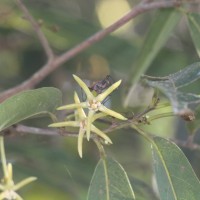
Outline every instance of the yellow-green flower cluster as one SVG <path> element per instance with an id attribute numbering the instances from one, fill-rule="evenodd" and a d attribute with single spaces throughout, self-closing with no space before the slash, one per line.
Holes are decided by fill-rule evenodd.
<path id="1" fill-rule="evenodd" d="M 1 159 L 3 171 L 4 176 L 1 181 L 0 188 L 1 191 L 0 196 L 0 200 L 8 199 L 9 200 L 23 200 L 22 198 L 16 191 L 33 181 L 34 181 L 38 178 L 34 177 L 30 177 L 23 180 L 16 184 L 14 183 L 13 179 L 13 175 L 12 164 L 10 163 L 7 164 L 6 161 L 5 152 L 4 148 L 3 137 L 0 137 L 0 143 L 1 155 Z"/>
<path id="2" fill-rule="evenodd" d="M 110 143 L 111 144 L 112 142 L 108 136 L 95 126 L 93 124 L 94 121 L 100 118 L 104 117 L 108 115 L 117 118 L 121 120 L 126 120 L 126 118 L 120 114 L 104 106 L 102 102 L 106 99 L 107 96 L 111 93 L 117 88 L 118 88 L 121 83 L 121 80 L 120 80 L 112 85 L 102 93 L 97 95 L 98 96 L 93 95 L 89 88 L 88 87 L 78 76 L 74 75 L 73 76 L 77 83 L 78 83 L 85 93 L 87 98 L 85 102 L 80 102 L 80 100 L 76 92 L 74 94 L 74 104 L 67 105 L 57 108 L 58 110 L 71 109 L 75 109 L 75 113 L 76 119 L 75 121 L 67 121 L 50 124 L 49 127 L 79 127 L 78 144 L 78 152 L 81 158 L 82 156 L 82 144 L 85 133 L 87 138 L 89 142 L 91 130 L 94 134 L 95 133 L 106 141 L 106 143 Z M 88 113 L 87 114 L 85 113 L 84 108 L 88 109 Z"/>

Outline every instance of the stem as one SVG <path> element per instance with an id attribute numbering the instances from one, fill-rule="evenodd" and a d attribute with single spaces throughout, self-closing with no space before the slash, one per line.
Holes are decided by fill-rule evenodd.
<path id="1" fill-rule="evenodd" d="M 134 129 L 141 135 L 149 142 L 152 144 L 154 144 L 154 142 L 151 135 L 146 133 L 141 129 L 135 125 L 130 126 Z"/>
<path id="2" fill-rule="evenodd" d="M 155 107 L 156 111 L 158 109 L 165 108 L 170 106 L 172 105 L 168 102 L 166 102 L 164 103 L 159 104 Z"/>
<path id="3" fill-rule="evenodd" d="M 93 137 L 93 140 L 97 146 L 100 154 L 100 158 L 104 160 L 105 160 L 106 156 L 106 154 L 103 146 L 100 141 L 96 136 L 94 139 Z"/>
<path id="4" fill-rule="evenodd" d="M 1 157 L 2 166 L 3 170 L 4 176 L 5 177 L 7 178 L 8 176 L 7 169 L 7 165 L 5 153 L 4 143 L 4 139 L 1 135 L 0 139 L 0 143 Z"/>
<path id="5" fill-rule="evenodd" d="M 154 120 L 166 117 L 170 117 L 175 116 L 173 112 L 168 112 L 170 113 L 165 113 L 154 115 L 149 117 L 148 120 L 150 122 Z"/>

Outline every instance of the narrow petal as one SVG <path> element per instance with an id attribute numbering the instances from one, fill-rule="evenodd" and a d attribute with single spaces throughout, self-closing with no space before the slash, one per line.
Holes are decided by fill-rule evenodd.
<path id="1" fill-rule="evenodd" d="M 9 163 L 7 165 L 7 174 L 8 172 L 7 178 L 8 180 L 12 180 L 13 178 L 13 174 L 12 165 L 13 164 Z"/>
<path id="2" fill-rule="evenodd" d="M 111 144 L 112 144 L 112 142 L 110 138 L 104 133 L 99 129 L 97 128 L 93 125 L 91 127 L 91 131 L 92 131 L 101 137 L 106 141 Z"/>
<path id="3" fill-rule="evenodd" d="M 92 123 L 93 122 L 98 119 L 103 117 L 107 116 L 107 114 L 102 112 L 100 112 L 96 114 L 95 113 L 92 119 Z"/>
<path id="4" fill-rule="evenodd" d="M 93 94 L 91 92 L 88 87 L 78 76 L 74 75 L 73 76 L 76 81 L 84 91 L 86 95 L 88 100 L 90 100 L 94 98 Z"/>
<path id="5" fill-rule="evenodd" d="M 110 109 L 109 109 L 106 107 L 102 105 L 99 107 L 99 111 L 106 113 L 106 114 L 119 119 L 122 120 L 127 120 L 127 118 L 126 118 L 122 115 L 121 114 L 114 111 Z"/>
<path id="6" fill-rule="evenodd" d="M 35 177 L 30 177 L 28 178 L 27 178 L 21 181 L 14 186 L 13 189 L 14 190 L 16 191 L 28 184 L 38 179 Z"/>
<path id="7" fill-rule="evenodd" d="M 85 131 L 85 130 L 80 128 L 78 138 L 78 152 L 80 157 L 82 158 L 82 149 L 83 139 Z"/>
<path id="8" fill-rule="evenodd" d="M 83 109 L 84 108 L 79 107 L 77 108 L 79 119 L 83 119 L 86 118 L 86 115 Z M 76 104 L 79 104 L 80 102 L 80 100 L 76 92 L 74 94 L 74 100 Z"/>
<path id="9" fill-rule="evenodd" d="M 78 102 L 80 103 L 71 104 L 62 106 L 57 108 L 57 110 L 73 109 L 82 107 L 85 108 L 87 107 L 87 103 L 85 102 L 80 102 L 82 103 Z"/>
<path id="10" fill-rule="evenodd" d="M 90 131 L 92 122 L 93 114 L 94 116 L 94 111 L 93 110 L 89 110 L 87 118 L 87 121 L 86 134 L 88 142 L 90 138 Z"/>
<path id="11" fill-rule="evenodd" d="M 111 93 L 116 89 L 118 88 L 121 83 L 121 80 L 118 81 L 112 85 L 102 93 L 97 96 L 96 99 L 96 100 L 101 102 Z"/>
<path id="12" fill-rule="evenodd" d="M 50 127 L 67 127 L 65 126 L 74 127 L 79 127 L 79 125 L 80 127 L 79 122 L 75 121 L 65 121 L 67 122 L 63 122 L 53 123 L 47 126 Z"/>

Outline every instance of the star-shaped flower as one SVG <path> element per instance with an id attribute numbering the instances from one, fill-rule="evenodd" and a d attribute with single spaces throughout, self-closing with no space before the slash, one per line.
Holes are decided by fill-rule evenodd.
<path id="1" fill-rule="evenodd" d="M 13 178 L 13 174 L 12 165 L 13 164 L 9 163 L 7 165 L 6 160 L 4 146 L 3 139 L 4 138 L 0 137 L 1 159 L 4 176 L 1 182 L 0 186 L 0 190 L 2 191 L 0 194 L 0 200 L 8 199 L 9 200 L 23 200 L 21 196 L 17 194 L 17 192 L 16 191 L 33 181 L 34 181 L 38 178 L 34 177 L 30 177 L 23 180 L 16 184 L 14 183 Z"/>
<path id="2" fill-rule="evenodd" d="M 78 144 L 78 152 L 81 158 L 82 158 L 82 146 L 84 134 L 85 134 L 88 126 L 90 126 L 91 131 L 95 133 L 102 138 L 108 143 L 112 144 L 112 142 L 108 136 L 102 132 L 102 131 L 92 124 L 96 119 L 106 116 L 106 114 L 104 113 L 98 113 L 94 115 L 93 116 L 91 122 L 90 120 L 90 124 L 88 124 L 87 116 L 86 116 L 85 112 L 81 106 L 79 106 L 76 111 L 77 111 L 75 115 L 76 115 L 76 121 L 69 121 L 54 123 L 49 125 L 49 127 L 79 127 Z M 79 98 L 76 92 L 74 94 L 74 100 L 76 105 L 80 105 L 81 103 Z"/>
<path id="3" fill-rule="evenodd" d="M 92 124 L 94 114 L 98 112 L 101 112 L 105 114 L 121 120 L 127 120 L 127 118 L 126 118 L 119 113 L 107 108 L 108 107 L 104 106 L 102 102 L 106 99 L 106 97 L 116 89 L 118 88 L 121 83 L 121 80 L 118 81 L 112 85 L 102 93 L 97 95 L 98 96 L 93 95 L 93 94 L 88 87 L 78 76 L 74 75 L 73 76 L 74 78 L 83 90 L 85 93 L 87 98 L 85 102 L 80 102 L 79 100 L 79 103 L 72 104 L 59 107 L 58 110 L 71 109 L 76 109 L 80 107 L 84 108 L 88 108 L 89 110 L 87 118 L 87 128 L 86 133 L 88 141 L 90 138 L 91 122 Z"/>

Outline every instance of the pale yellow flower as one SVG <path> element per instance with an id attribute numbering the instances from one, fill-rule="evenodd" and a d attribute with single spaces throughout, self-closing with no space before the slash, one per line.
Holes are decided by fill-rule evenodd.
<path id="1" fill-rule="evenodd" d="M 74 94 L 74 99 L 75 103 L 73 104 L 62 106 L 56 109 L 58 110 L 71 109 L 75 109 L 75 121 L 67 121 L 50 124 L 49 127 L 79 127 L 78 144 L 78 152 L 81 158 L 82 156 L 82 147 L 83 139 L 86 132 L 87 141 L 88 140 L 89 142 L 90 137 L 90 133 L 91 131 L 99 136 L 104 139 L 107 144 L 112 142 L 108 136 L 95 126 L 93 124 L 94 121 L 100 118 L 107 116 L 111 116 L 115 118 L 117 118 L 121 120 L 127 120 L 126 118 L 119 113 L 116 112 L 104 106 L 102 102 L 111 94 L 114 90 L 118 88 L 121 83 L 121 80 L 120 80 L 112 85 L 102 93 L 97 95 L 98 96 L 93 95 L 89 88 L 88 87 L 78 76 L 74 75 L 73 76 L 74 78 L 83 90 L 85 93 L 87 98 L 85 102 L 80 102 L 80 100 L 76 92 Z M 84 109 L 88 109 L 88 112 L 86 116 Z"/>
<path id="2" fill-rule="evenodd" d="M 78 152 L 81 158 L 82 158 L 82 147 L 83 139 L 87 129 L 88 123 L 87 117 L 85 113 L 85 112 L 81 106 L 79 106 L 76 111 L 77 111 L 76 115 L 77 121 L 69 121 L 54 123 L 49 125 L 49 127 L 79 127 L 78 144 Z M 103 113 L 99 113 L 94 115 L 90 123 L 91 131 L 95 133 L 106 141 L 106 143 L 108 143 L 112 144 L 112 142 L 108 136 L 102 132 L 102 131 L 92 124 L 95 120 L 104 116 L 106 116 L 107 115 Z M 76 104 L 76 105 L 80 105 L 80 100 L 76 92 L 74 94 L 74 100 Z"/>
<path id="3" fill-rule="evenodd" d="M 14 183 L 13 178 L 13 174 L 12 165 L 13 164 L 9 163 L 7 165 L 6 160 L 4 146 L 3 139 L 4 138 L 0 137 L 1 159 L 4 176 L 2 179 L 0 186 L 0 190 L 2 191 L 0 194 L 0 200 L 8 199 L 9 200 L 23 200 L 23 198 L 19 195 L 18 195 L 16 191 L 33 181 L 34 181 L 38 178 L 34 177 L 30 177 L 23 180 L 16 184 Z"/>
<path id="4" fill-rule="evenodd" d="M 98 96 L 93 95 L 89 88 L 88 87 L 78 76 L 74 75 L 73 76 L 74 78 L 80 86 L 84 91 L 86 95 L 87 99 L 86 102 L 81 102 L 77 103 L 63 106 L 59 107 L 58 110 L 69 109 L 73 109 L 81 107 L 84 108 L 88 108 L 89 110 L 87 118 L 87 128 L 86 133 L 88 141 L 90 138 L 90 133 L 91 127 L 90 125 L 92 121 L 92 119 L 95 113 L 101 111 L 99 112 L 105 113 L 105 114 L 121 120 L 127 120 L 127 118 L 126 118 L 119 113 L 107 108 L 108 107 L 104 106 L 102 102 L 106 99 L 106 97 L 116 89 L 118 88 L 121 83 L 121 80 L 118 81 L 112 85 L 102 93 L 97 95 Z"/>

